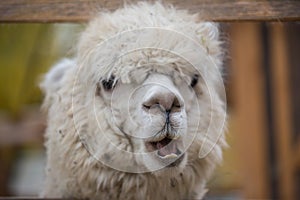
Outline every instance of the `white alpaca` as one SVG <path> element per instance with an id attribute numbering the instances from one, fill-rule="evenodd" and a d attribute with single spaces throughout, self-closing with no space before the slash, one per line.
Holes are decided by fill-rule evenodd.
<path id="1" fill-rule="evenodd" d="M 159 3 L 152 4 L 140 3 L 133 6 L 128 6 L 111 13 L 102 13 L 93 20 L 82 34 L 78 45 L 76 57 L 71 60 L 65 59 L 51 69 L 41 86 L 46 95 L 44 105 L 48 112 L 48 127 L 46 133 L 47 162 L 46 183 L 42 196 L 47 197 L 61 197 L 99 199 L 179 199 L 202 198 L 206 191 L 205 184 L 216 166 L 222 159 L 222 147 L 226 146 L 224 135 L 224 125 L 226 117 L 224 91 L 220 74 L 222 56 L 216 23 L 197 22 L 197 16 Z"/>

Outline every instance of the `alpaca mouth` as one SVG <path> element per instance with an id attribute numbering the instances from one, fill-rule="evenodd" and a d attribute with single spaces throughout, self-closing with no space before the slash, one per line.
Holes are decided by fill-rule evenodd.
<path id="1" fill-rule="evenodd" d="M 164 159 L 169 158 L 178 158 L 182 153 L 178 148 L 178 141 L 167 137 L 166 137 L 159 141 L 147 142 L 145 143 L 146 145 L 147 150 L 151 152 L 154 151 L 158 151 L 156 152 L 159 157 Z"/>

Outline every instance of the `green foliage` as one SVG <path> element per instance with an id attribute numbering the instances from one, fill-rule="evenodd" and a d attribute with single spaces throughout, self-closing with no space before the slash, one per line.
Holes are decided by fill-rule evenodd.
<path id="1" fill-rule="evenodd" d="M 53 60 L 58 56 L 53 48 L 54 32 L 53 25 L 35 24 L 9 24 L 9 25 L 0 25 L 0 109 L 8 111 L 14 115 L 18 115 L 24 104 L 29 104 L 41 101 L 41 94 L 38 88 L 38 81 L 41 74 L 45 72 L 53 62 Z"/>

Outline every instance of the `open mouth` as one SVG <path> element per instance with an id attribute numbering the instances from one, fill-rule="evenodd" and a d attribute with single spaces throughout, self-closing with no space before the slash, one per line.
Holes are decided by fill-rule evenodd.
<path id="1" fill-rule="evenodd" d="M 177 140 L 173 140 L 167 137 L 166 137 L 162 139 L 163 140 L 152 142 L 146 142 L 146 146 L 147 150 L 151 152 L 153 151 L 157 151 L 157 155 L 161 158 L 165 159 L 168 158 L 176 158 L 182 154 L 182 153 L 178 148 L 178 142 Z"/>

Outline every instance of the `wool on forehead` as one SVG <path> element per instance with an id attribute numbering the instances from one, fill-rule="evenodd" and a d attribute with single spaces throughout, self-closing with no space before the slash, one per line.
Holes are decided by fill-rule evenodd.
<path id="1" fill-rule="evenodd" d="M 156 67 L 163 71 L 162 66 L 167 68 L 170 67 L 181 72 L 191 72 L 196 71 L 209 80 L 214 80 L 220 66 L 222 57 L 221 54 L 220 44 L 217 39 L 219 34 L 216 23 L 206 22 L 197 22 L 197 15 L 189 15 L 186 11 L 176 10 L 171 6 L 162 6 L 159 2 L 151 5 L 142 2 L 133 6 L 127 6 L 112 13 L 102 13 L 93 20 L 90 23 L 80 39 L 77 51 L 78 56 L 78 64 L 85 76 L 81 78 L 86 81 L 97 80 L 101 76 L 106 79 L 113 73 L 119 79 L 126 83 L 131 81 L 131 72 L 139 68 L 143 68 L 139 72 L 145 71 L 138 77 L 141 79 L 150 71 Z"/>

